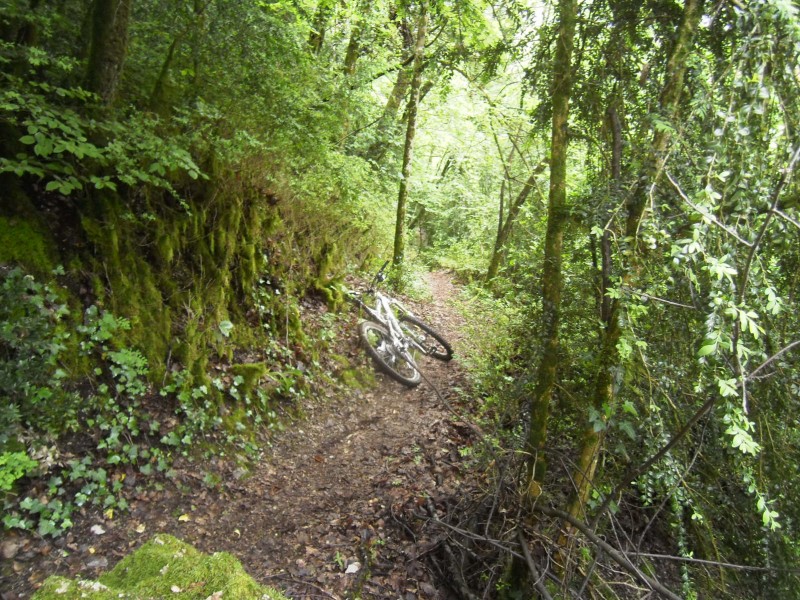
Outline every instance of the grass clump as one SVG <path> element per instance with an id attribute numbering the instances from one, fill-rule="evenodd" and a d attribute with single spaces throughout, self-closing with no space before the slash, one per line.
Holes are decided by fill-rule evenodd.
<path id="1" fill-rule="evenodd" d="M 233 598 L 244 600 L 286 600 L 285 596 L 276 590 L 260 585 L 245 572 L 238 560 L 228 553 L 221 552 L 208 555 L 200 552 L 190 545 L 168 535 L 159 534 L 119 562 L 115 568 L 95 581 L 70 580 L 62 577 L 50 577 L 33 597 L 33 600 L 67 600 L 85 598 L 94 600 L 163 598 L 176 596 L 184 599 Z"/>

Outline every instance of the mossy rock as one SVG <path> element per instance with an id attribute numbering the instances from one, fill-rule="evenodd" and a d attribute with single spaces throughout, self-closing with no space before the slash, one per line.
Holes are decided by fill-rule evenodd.
<path id="1" fill-rule="evenodd" d="M 87 598 L 96 600 L 127 599 L 132 600 L 175 597 L 204 600 L 210 597 L 262 600 L 287 600 L 285 596 L 276 590 L 258 584 L 244 571 L 238 560 L 228 553 L 203 554 L 190 545 L 166 534 L 159 534 L 136 551 L 119 562 L 115 568 L 95 581 L 70 580 L 62 577 L 50 577 L 34 595 L 32 600 L 67 600 Z"/>
<path id="2" fill-rule="evenodd" d="M 251 396 L 259 382 L 263 377 L 267 375 L 269 371 L 267 365 L 261 361 L 254 363 L 249 363 L 233 364 L 230 369 L 232 374 L 236 376 L 240 376 L 242 379 L 239 389 L 243 397 Z"/>
<path id="3" fill-rule="evenodd" d="M 16 217 L 8 218 L 0 216 L 0 264 L 16 264 L 21 265 L 30 272 L 38 276 L 48 276 L 56 266 L 56 253 L 48 233 L 35 222 Z"/>

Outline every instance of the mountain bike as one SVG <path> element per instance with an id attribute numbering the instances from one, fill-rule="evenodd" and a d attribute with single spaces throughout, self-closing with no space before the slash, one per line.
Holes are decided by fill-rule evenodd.
<path id="1" fill-rule="evenodd" d="M 397 381 L 409 387 L 416 387 L 423 379 L 415 358 L 419 355 L 429 356 L 442 361 L 452 360 L 453 350 L 449 343 L 435 330 L 417 317 L 398 300 L 383 293 L 377 289 L 378 284 L 386 280 L 385 269 L 390 264 L 388 260 L 376 274 L 367 290 L 363 292 L 349 291 L 350 299 L 362 308 L 368 315 L 368 319 L 359 323 L 359 337 L 367 352 L 375 362 L 378 368 Z M 375 306 L 371 306 L 362 299 L 366 296 L 374 298 Z"/>

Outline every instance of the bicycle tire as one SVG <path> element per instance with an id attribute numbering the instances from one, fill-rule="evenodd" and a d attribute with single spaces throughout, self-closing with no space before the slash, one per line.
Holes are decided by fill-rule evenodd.
<path id="1" fill-rule="evenodd" d="M 423 347 L 426 355 L 445 362 L 450 361 L 453 357 L 453 351 L 451 346 L 440 334 L 427 324 L 410 315 L 404 315 L 399 318 L 402 327 L 407 330 L 407 334 Z"/>
<path id="2" fill-rule="evenodd" d="M 400 383 L 410 388 L 415 387 L 421 382 L 421 375 L 411 354 L 407 352 L 400 354 L 391 343 L 389 332 L 382 325 L 369 321 L 362 321 L 359 325 L 359 336 L 367 352 L 382 371 Z"/>

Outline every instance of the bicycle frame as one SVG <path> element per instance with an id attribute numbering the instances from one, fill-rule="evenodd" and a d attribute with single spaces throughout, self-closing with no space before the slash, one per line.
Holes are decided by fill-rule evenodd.
<path id="1" fill-rule="evenodd" d="M 388 262 L 377 273 L 366 292 L 347 291 L 350 300 L 366 312 L 365 318 L 358 325 L 360 339 L 366 350 L 375 362 L 378 368 L 397 381 L 409 387 L 413 387 L 419 384 L 423 377 L 416 363 L 416 355 L 429 356 L 442 361 L 449 361 L 453 355 L 452 348 L 444 338 L 423 321 L 419 319 L 400 302 L 377 289 L 377 284 L 385 280 L 384 271 Z M 363 294 L 368 294 L 376 301 L 368 305 L 363 298 Z"/>
<path id="2" fill-rule="evenodd" d="M 384 326 L 389 332 L 393 343 L 398 350 L 407 350 L 410 345 L 424 353 L 424 349 L 412 338 L 408 337 L 403 330 L 392 306 L 396 306 L 405 314 L 410 314 L 408 310 L 398 301 L 376 290 L 371 291 L 376 300 L 376 307 L 373 309 L 360 300 L 360 304 L 367 312 L 374 321 Z"/>

